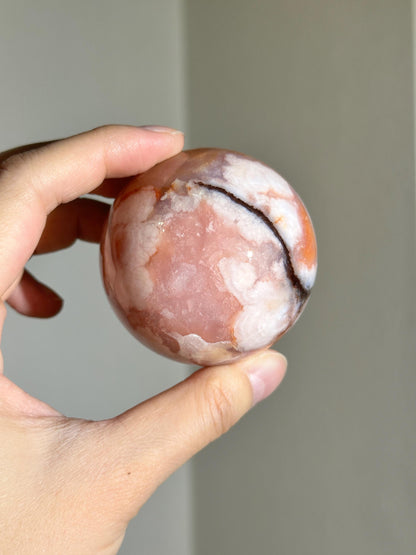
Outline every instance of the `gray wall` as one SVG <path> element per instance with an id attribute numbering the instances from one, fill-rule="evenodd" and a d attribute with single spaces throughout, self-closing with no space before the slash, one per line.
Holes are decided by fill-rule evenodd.
<path id="1" fill-rule="evenodd" d="M 184 125 L 184 98 L 182 4 L 180 0 L 150 0 L 144 1 L 74 0 L 70 2 L 3 0 L 1 4 L 0 31 L 0 63 L 1 71 L 0 102 L 0 148 L 5 149 L 19 144 L 64 136 L 106 123 L 122 123 L 137 124 L 160 123 L 181 129 Z M 98 250 L 96 245 L 78 244 L 67 251 L 33 259 L 29 267 L 39 277 L 57 289 L 66 301 L 63 312 L 51 321 L 36 321 L 20 317 L 9 310 L 3 340 L 6 373 L 22 387 L 68 415 L 90 418 L 106 418 L 118 413 L 180 380 L 186 372 L 183 367 L 161 358 L 142 347 L 125 331 L 112 312 L 104 295 L 98 268 Z M 190 467 L 186 466 L 161 487 L 130 526 L 120 553 L 125 555 L 150 554 L 191 555 Z"/>
<path id="2" fill-rule="evenodd" d="M 411 1 L 262 0 L 254 3 L 243 0 L 190 0 L 187 4 L 189 38 L 188 63 L 191 146 L 223 146 L 254 154 L 280 171 L 300 192 L 315 222 L 319 248 L 318 280 L 310 302 L 298 325 L 277 345 L 289 358 L 288 375 L 277 393 L 245 418 L 228 436 L 211 446 L 194 460 L 194 490 L 197 555 L 307 554 L 320 555 L 413 553 L 416 548 L 416 417 L 414 209 Z"/>

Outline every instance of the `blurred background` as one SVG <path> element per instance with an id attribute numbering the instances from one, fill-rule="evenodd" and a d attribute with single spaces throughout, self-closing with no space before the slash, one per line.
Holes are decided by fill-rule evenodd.
<path id="1" fill-rule="evenodd" d="M 204 450 L 163 485 L 130 525 L 120 554 L 185 555 L 329 555 L 413 553 L 416 547 L 416 372 L 414 118 L 412 0 L 257 0 L 139 0 L 54 2 L 50 0 L 3 0 L 0 23 L 0 149 L 76 133 L 105 123 L 162 124 L 185 130 L 188 147 L 213 146 L 235 149 L 257 157 L 280 172 L 300 193 L 314 221 L 319 247 L 318 280 L 304 315 L 277 347 L 289 358 L 288 375 L 275 395 L 255 408 L 226 436 Z M 185 377 L 190 370 L 147 351 L 126 332 L 112 312 L 102 289 L 96 246 L 79 243 L 67 251 L 30 260 L 29 268 L 66 298 L 63 312 L 51 321 L 28 320 L 9 311 L 3 339 L 6 373 L 20 386 L 67 414 L 89 418 L 109 418 Z"/>

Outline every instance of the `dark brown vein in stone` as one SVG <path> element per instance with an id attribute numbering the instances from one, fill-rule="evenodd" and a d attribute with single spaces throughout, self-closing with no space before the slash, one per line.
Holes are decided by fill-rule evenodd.
<path id="1" fill-rule="evenodd" d="M 295 271 L 292 262 L 289 250 L 284 240 L 278 230 L 273 223 L 262 211 L 247 203 L 230 192 L 218 186 L 213 185 L 201 182 L 197 182 L 196 184 L 206 189 L 218 192 L 226 196 L 258 217 L 267 225 L 281 244 L 284 255 L 283 261 L 286 273 L 297 293 L 299 299 L 302 304 L 306 301 L 309 295 L 309 291 L 305 289 Z"/>

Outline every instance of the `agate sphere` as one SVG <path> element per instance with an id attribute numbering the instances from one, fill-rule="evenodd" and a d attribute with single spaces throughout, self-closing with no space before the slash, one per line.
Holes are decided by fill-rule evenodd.
<path id="1" fill-rule="evenodd" d="M 148 171 L 132 179 L 116 199 L 111 210 L 101 244 L 101 268 L 106 292 L 117 314 L 132 334 L 153 350 L 174 360 L 201 365 L 213 365 L 227 362 L 268 347 L 283 335 L 295 322 L 304 308 L 315 279 L 317 264 L 316 240 L 311 220 L 300 198 L 286 181 L 271 168 L 248 156 L 222 149 L 198 149 L 183 152 L 157 165 Z"/>

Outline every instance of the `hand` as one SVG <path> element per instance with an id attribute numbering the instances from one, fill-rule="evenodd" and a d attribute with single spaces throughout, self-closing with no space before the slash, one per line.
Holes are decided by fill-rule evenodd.
<path id="1" fill-rule="evenodd" d="M 200 370 L 178 385 L 110 420 L 95 422 L 65 417 L 56 410 L 22 391 L 3 374 L 3 364 L 0 356 L 0 552 L 5 555 L 68 554 L 115 554 L 120 546 L 128 523 L 162 481 L 199 450 L 226 431 L 256 402 L 270 394 L 282 380 L 286 366 L 285 358 L 271 350 L 231 365 Z M 107 205 L 94 200 L 77 198 L 89 192 L 113 197 L 123 184 L 123 178 L 145 171 L 156 163 L 177 153 L 183 146 L 183 135 L 159 129 L 155 131 L 144 128 L 110 126 L 52 143 L 23 148 L 0 155 L 0 333 L 6 316 L 5 301 L 21 313 L 32 316 L 47 317 L 56 314 L 61 306 L 61 299 L 23 269 L 33 252 L 47 252 L 68 246 L 78 238 L 98 242 L 107 213 Z"/>

